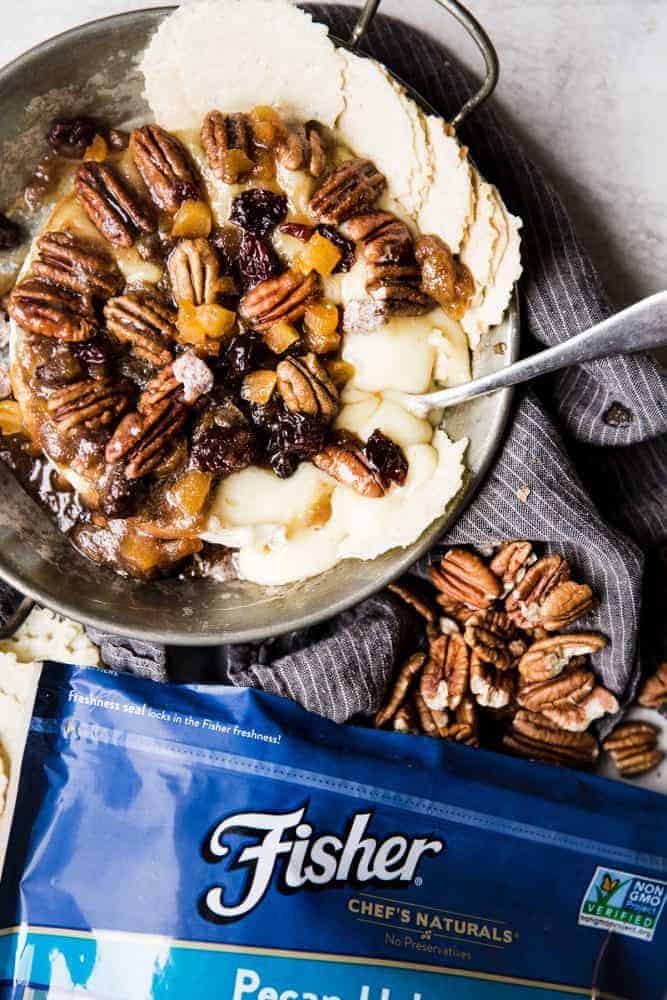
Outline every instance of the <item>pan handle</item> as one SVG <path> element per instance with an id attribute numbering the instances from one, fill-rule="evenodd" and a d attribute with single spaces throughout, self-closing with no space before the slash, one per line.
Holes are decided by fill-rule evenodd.
<path id="1" fill-rule="evenodd" d="M 485 78 L 481 86 L 466 102 L 452 120 L 451 125 L 457 126 L 488 99 L 496 87 L 499 76 L 499 62 L 495 48 L 487 33 L 476 19 L 459 0 L 434 0 L 438 5 L 449 12 L 466 30 L 477 46 L 484 59 L 486 70 Z M 366 0 L 350 37 L 350 45 L 356 48 L 368 30 L 379 7 L 380 0 Z"/>

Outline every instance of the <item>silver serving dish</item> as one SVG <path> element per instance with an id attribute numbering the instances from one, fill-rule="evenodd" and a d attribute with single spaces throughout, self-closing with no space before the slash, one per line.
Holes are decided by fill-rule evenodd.
<path id="1" fill-rule="evenodd" d="M 511 402 L 511 390 L 504 390 L 448 411 L 444 425 L 452 438 L 469 437 L 467 460 L 469 472 L 464 488 L 439 519 L 409 548 L 393 550 L 371 561 L 348 560 L 316 578 L 280 588 L 267 588 L 241 581 L 226 583 L 172 579 L 148 584 L 124 579 L 80 556 L 47 516 L 23 490 L 8 469 L 0 464 L 0 576 L 33 599 L 79 621 L 125 635 L 174 644 L 212 644 L 255 640 L 313 625 L 366 598 L 406 571 L 458 517 L 478 488 L 500 444 Z M 131 12 L 90 22 L 44 42 L 0 70 L 0 205 L 10 202 L 46 151 L 44 138 L 49 122 L 58 115 L 92 114 L 116 124 L 150 115 L 141 95 L 142 79 L 137 71 L 138 57 L 170 7 Z M 519 348 L 518 306 L 516 296 L 505 319 L 474 358 L 474 376 L 484 375 L 516 360 Z M 458 2 L 437 0 L 466 26 L 484 55 L 487 71 L 485 83 L 454 120 L 460 121 L 490 94 L 497 78 L 497 62 L 492 45 L 481 28 Z M 371 0 L 362 12 L 350 42 L 337 41 L 352 48 L 360 41 L 379 3 Z M 415 99 L 427 108 L 427 103 L 413 92 Z M 493 350 L 501 342 L 505 353 Z"/>

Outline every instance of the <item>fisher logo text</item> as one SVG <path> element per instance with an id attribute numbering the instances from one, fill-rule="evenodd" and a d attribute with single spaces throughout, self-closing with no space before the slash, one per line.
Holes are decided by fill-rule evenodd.
<path id="1" fill-rule="evenodd" d="M 651 941 L 667 897 L 667 883 L 627 872 L 598 867 L 588 887 L 579 912 L 579 925 L 605 928 L 646 941 Z"/>
<path id="2" fill-rule="evenodd" d="M 369 833 L 372 812 L 354 813 L 342 836 L 328 833 L 315 836 L 313 826 L 306 821 L 306 806 L 287 813 L 246 812 L 229 816 L 215 826 L 204 845 L 204 857 L 213 864 L 228 858 L 226 870 L 247 869 L 243 890 L 232 903 L 228 901 L 228 888 L 217 884 L 205 892 L 200 902 L 200 911 L 205 918 L 214 922 L 234 921 L 252 912 L 263 899 L 272 882 L 274 871 L 279 870 L 279 890 L 293 892 L 304 889 L 375 883 L 407 884 L 412 881 L 423 858 L 439 854 L 446 847 L 442 840 L 406 836 L 398 833 L 381 840 Z M 225 840 L 230 837 L 237 843 L 239 836 L 251 842 L 232 848 Z"/>

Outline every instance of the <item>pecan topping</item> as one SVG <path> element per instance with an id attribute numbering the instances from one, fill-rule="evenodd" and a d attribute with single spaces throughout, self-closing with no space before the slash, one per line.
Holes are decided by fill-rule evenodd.
<path id="1" fill-rule="evenodd" d="M 324 173 L 327 163 L 327 153 L 322 135 L 316 122 L 308 122 L 303 126 L 290 126 L 284 139 L 277 148 L 276 153 L 277 160 L 287 169 L 292 171 L 305 169 L 314 177 L 319 177 Z"/>
<path id="2" fill-rule="evenodd" d="M 620 775 L 624 777 L 636 776 L 648 772 L 664 760 L 664 753 L 657 749 L 658 731 L 656 727 L 644 721 L 631 720 L 618 725 L 602 744 L 604 750 L 611 756 Z"/>
<path id="3" fill-rule="evenodd" d="M 502 580 L 506 593 L 512 590 L 525 574 L 527 567 L 536 560 L 531 541 L 512 541 L 501 545 L 489 563 L 489 568 Z"/>
<path id="4" fill-rule="evenodd" d="M 180 240 L 169 256 L 167 266 L 174 299 L 177 303 L 188 302 L 196 306 L 213 303 L 217 300 L 220 269 L 218 256 L 207 240 L 202 238 Z"/>
<path id="5" fill-rule="evenodd" d="M 169 399 L 165 399 L 151 410 L 143 414 L 137 412 L 129 414 L 123 418 L 107 445 L 105 455 L 107 463 L 113 465 L 123 461 L 125 476 L 130 480 L 138 479 L 156 470 L 176 448 L 187 418 L 187 407 Z"/>
<path id="6" fill-rule="evenodd" d="M 393 719 L 393 729 L 398 732 L 414 735 L 419 735 L 420 733 L 418 716 L 413 702 L 408 702 L 401 706 L 396 713 Z"/>
<path id="7" fill-rule="evenodd" d="M 649 708 L 660 709 L 667 704 L 667 661 L 663 661 L 656 670 L 644 683 L 640 691 L 638 698 L 639 704 Z"/>
<path id="8" fill-rule="evenodd" d="M 363 496 L 375 498 L 383 496 L 386 490 L 382 477 L 366 458 L 362 447 L 350 438 L 342 438 L 338 441 L 330 443 L 321 451 L 313 456 L 311 460 L 315 466 L 341 483 L 354 489 Z"/>
<path id="9" fill-rule="evenodd" d="M 415 316 L 431 311 L 435 305 L 430 297 L 419 289 L 419 270 L 410 263 L 384 263 L 368 266 L 367 271 L 368 279 L 365 287 L 372 299 L 385 305 L 389 316 Z"/>
<path id="10" fill-rule="evenodd" d="M 534 642 L 518 662 L 518 669 L 525 681 L 534 682 L 545 680 L 558 676 L 571 661 L 573 657 L 586 656 L 607 646 L 607 641 L 603 636 L 596 633 L 571 633 L 562 635 L 551 636 Z"/>
<path id="11" fill-rule="evenodd" d="M 518 626 L 526 629 L 538 622 L 541 604 L 560 583 L 569 579 L 569 565 L 560 555 L 554 554 L 540 559 L 527 569 L 525 574 L 505 600 L 505 608 Z"/>
<path id="12" fill-rule="evenodd" d="M 475 650 L 473 650 L 470 661 L 470 690 L 474 694 L 478 704 L 484 707 L 496 709 L 503 708 L 509 704 L 513 698 L 516 686 L 515 673 L 512 671 L 498 670 L 491 664 L 483 661 Z"/>
<path id="13" fill-rule="evenodd" d="M 321 222 L 339 224 L 354 215 L 367 211 L 375 202 L 385 189 L 386 183 L 384 176 L 379 173 L 371 161 L 362 159 L 352 159 L 343 163 L 332 172 L 310 200 L 310 209 Z"/>
<path id="14" fill-rule="evenodd" d="M 501 590 L 500 583 L 497 578 L 488 568 L 479 556 L 464 549 L 451 549 L 444 556 L 439 566 L 430 566 L 429 571 L 430 579 L 437 589 L 448 597 L 460 601 L 473 608 L 483 610 L 487 608 L 499 597 Z"/>
<path id="15" fill-rule="evenodd" d="M 112 258 L 86 241 L 66 231 L 52 231 L 46 233 L 37 240 L 39 254 L 31 266 L 31 274 L 38 278 L 65 289 L 81 294 L 103 299 L 116 294 L 122 285 L 123 279 Z"/>
<path id="16" fill-rule="evenodd" d="M 447 738 L 449 734 L 449 720 L 447 712 L 429 708 L 419 691 L 414 691 L 412 702 L 416 713 L 421 731 L 424 735 L 435 738 Z"/>
<path id="17" fill-rule="evenodd" d="M 175 375 L 173 369 L 173 363 L 169 363 L 158 372 L 156 376 L 148 382 L 139 399 L 137 409 L 140 414 L 145 416 L 166 399 L 184 403 L 183 384 Z"/>
<path id="18" fill-rule="evenodd" d="M 540 604 L 538 614 L 538 621 L 549 632 L 559 630 L 567 627 L 591 610 L 594 604 L 592 592 L 588 585 L 581 584 L 568 580 L 557 585 Z"/>
<path id="19" fill-rule="evenodd" d="M 417 240 L 415 246 L 415 257 L 421 269 L 421 287 L 424 293 L 436 301 L 452 318 L 459 319 L 465 314 L 474 293 L 474 281 L 469 270 L 458 258 L 453 255 L 444 241 L 436 235 L 422 235 Z"/>
<path id="20" fill-rule="evenodd" d="M 512 731 L 503 739 L 503 746 L 513 754 L 556 765 L 584 768 L 592 767 L 599 755 L 599 748 L 595 739 L 590 733 L 582 732 L 577 733 L 565 732 L 538 714 L 523 710 L 518 712 L 514 718 Z"/>
<path id="21" fill-rule="evenodd" d="M 48 397 L 47 410 L 60 429 L 66 431 L 82 426 L 88 429 L 99 429 L 107 426 L 129 408 L 129 386 L 112 378 L 102 379 L 83 379 L 54 392 Z"/>
<path id="22" fill-rule="evenodd" d="M 379 210 L 351 217 L 341 227 L 341 232 L 347 237 L 363 244 L 365 261 L 369 264 L 386 263 L 400 263 L 407 259 L 414 262 L 412 237 L 406 224 L 390 213 Z"/>
<path id="23" fill-rule="evenodd" d="M 375 716 L 375 726 L 380 727 L 392 720 L 405 701 L 412 683 L 424 664 L 425 658 L 424 653 L 415 653 L 407 659 L 400 669 L 388 696 L 386 703 Z"/>
<path id="24" fill-rule="evenodd" d="M 95 334 L 97 329 L 90 296 L 82 295 L 66 289 L 54 286 L 44 281 L 28 278 L 16 286 L 9 300 L 8 310 L 10 315 L 20 327 L 29 332 L 70 342 L 77 342 L 87 340 Z"/>
<path id="25" fill-rule="evenodd" d="M 175 317 L 173 310 L 155 298 L 137 293 L 130 293 L 126 295 L 111 299 L 106 303 L 104 312 L 108 334 L 123 343 L 129 344 L 134 355 L 153 365 L 160 367 L 170 363 L 172 359 L 171 344 L 176 336 Z"/>
<path id="26" fill-rule="evenodd" d="M 315 271 L 305 275 L 291 269 L 280 276 L 262 281 L 249 291 L 242 299 L 239 306 L 239 316 L 259 332 L 268 329 L 280 320 L 293 323 L 304 317 L 307 306 L 316 297 L 320 287 L 319 277 Z"/>
<path id="27" fill-rule="evenodd" d="M 460 634 L 440 635 L 431 642 L 429 648 L 429 657 L 421 677 L 420 692 L 427 706 L 435 710 L 453 709 L 458 706 L 467 690 L 469 671 L 469 652 Z"/>
<path id="28" fill-rule="evenodd" d="M 114 246 L 131 247 L 137 232 L 150 233 L 155 229 L 154 221 L 141 204 L 135 192 L 126 185 L 109 166 L 92 161 L 86 161 L 79 166 L 75 179 L 75 189 L 77 198 L 88 216 L 100 233 Z"/>
<path id="29" fill-rule="evenodd" d="M 252 131 L 247 114 L 223 114 L 217 110 L 212 110 L 204 120 L 201 132 L 201 141 L 207 156 L 210 169 L 217 178 L 228 184 L 235 184 L 245 170 L 238 170 L 239 163 L 227 155 L 230 150 L 238 150 L 248 160 L 247 170 L 252 167 L 251 155 L 252 151 Z"/>
<path id="30" fill-rule="evenodd" d="M 186 151 L 180 141 L 158 125 L 150 124 L 132 132 L 129 146 L 132 157 L 153 201 L 157 207 L 171 215 L 176 213 L 185 200 L 200 200 L 201 193 Z"/>
<path id="31" fill-rule="evenodd" d="M 301 357 L 291 357 L 284 360 L 277 366 L 277 386 L 288 410 L 320 418 L 327 422 L 332 421 L 338 412 L 339 406 L 338 392 L 327 371 L 313 352 Z"/>

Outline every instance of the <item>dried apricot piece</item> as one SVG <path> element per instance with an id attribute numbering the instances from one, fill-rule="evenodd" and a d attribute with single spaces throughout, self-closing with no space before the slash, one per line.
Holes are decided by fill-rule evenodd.
<path id="1" fill-rule="evenodd" d="M 307 308 L 304 318 L 305 341 L 310 350 L 322 354 L 330 353 L 340 348 L 341 339 L 338 331 L 339 315 L 337 307 L 331 302 L 313 303 Z"/>
<path id="2" fill-rule="evenodd" d="M 185 472 L 169 490 L 167 496 L 170 504 L 186 517 L 195 518 L 201 513 L 209 496 L 212 479 L 211 474 L 197 469 L 192 469 Z"/>
<path id="3" fill-rule="evenodd" d="M 263 335 L 263 339 L 267 347 L 277 354 L 281 354 L 300 339 L 297 329 L 290 323 L 282 319 L 269 328 Z"/>
<path id="4" fill-rule="evenodd" d="M 198 200 L 185 200 L 174 216 L 171 236 L 175 237 L 198 238 L 207 237 L 211 231 L 212 221 L 210 209 L 205 202 Z"/>
<path id="5" fill-rule="evenodd" d="M 241 393 L 242 398 L 251 403 L 263 404 L 267 403 L 270 399 L 276 386 L 277 378 L 276 372 L 271 370 L 258 370 L 247 375 L 244 379 L 242 384 Z"/>
<path id="6" fill-rule="evenodd" d="M 342 254 L 332 241 L 316 231 L 295 258 L 294 266 L 303 273 L 307 274 L 314 270 L 323 276 L 329 276 L 341 260 Z"/>
<path id="7" fill-rule="evenodd" d="M 8 399 L 0 401 L 0 430 L 3 435 L 7 436 L 24 432 L 24 426 L 21 412 L 18 402 Z"/>

